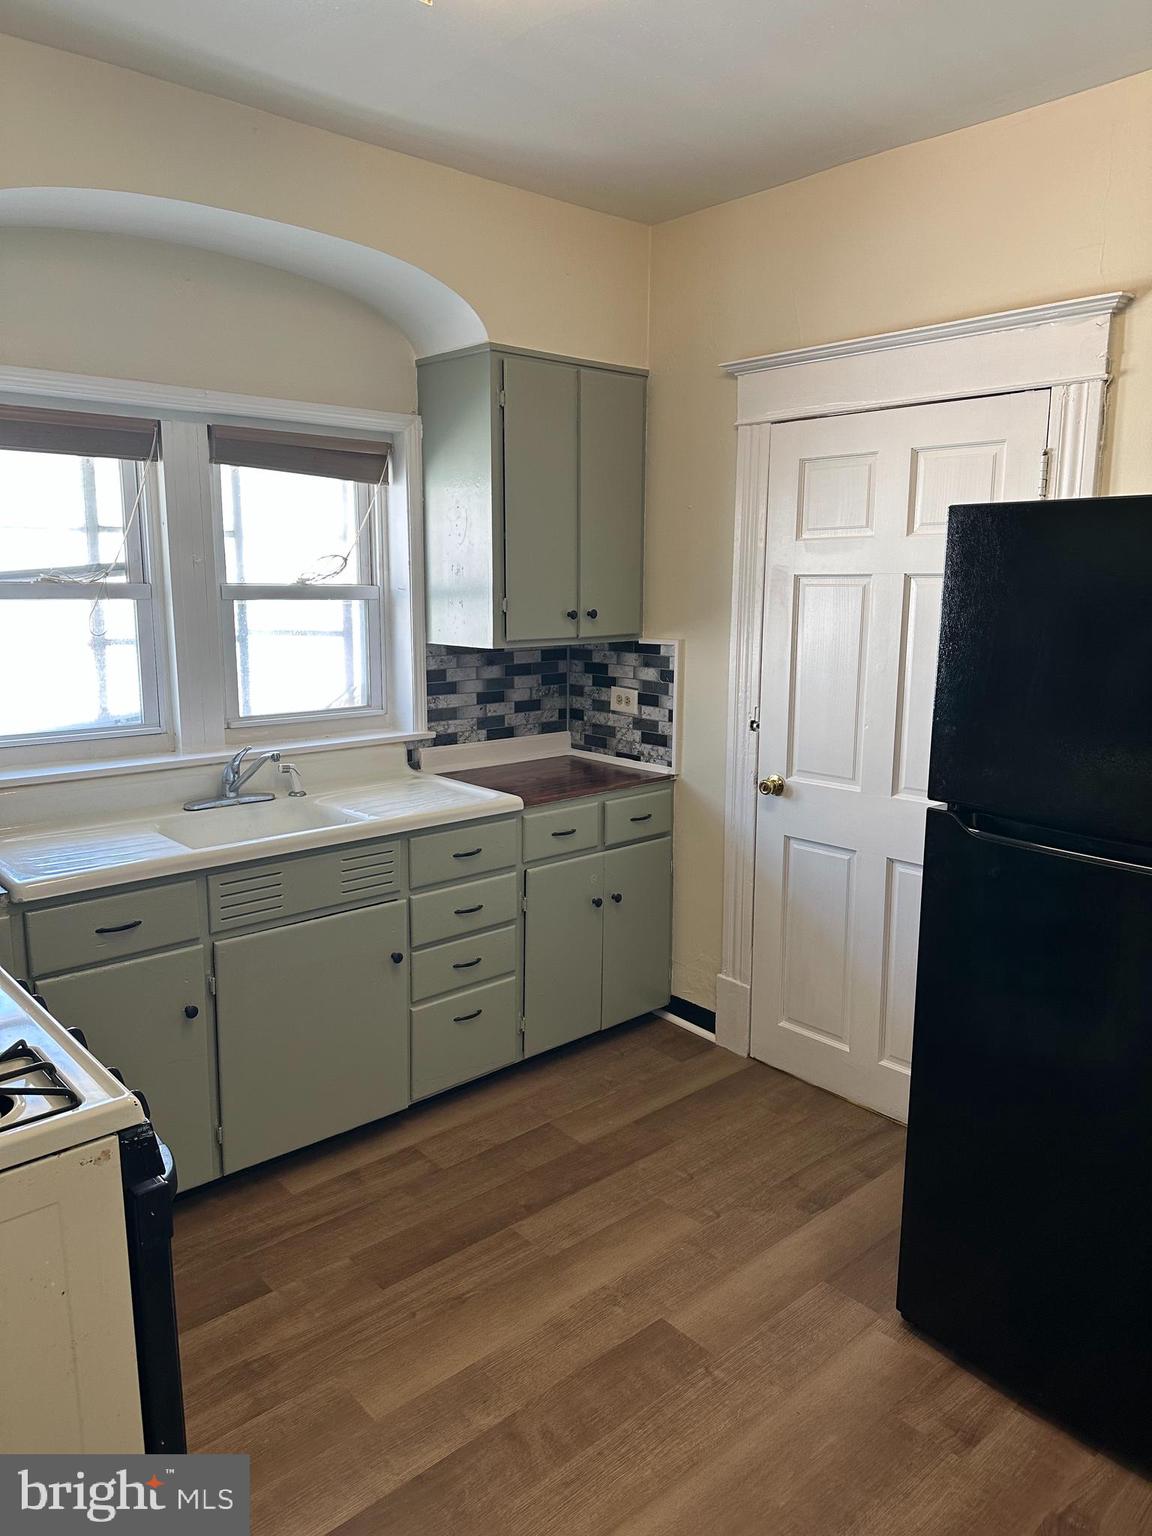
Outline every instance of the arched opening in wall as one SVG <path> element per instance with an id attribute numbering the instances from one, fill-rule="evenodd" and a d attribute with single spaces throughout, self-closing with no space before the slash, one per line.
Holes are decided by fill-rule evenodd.
<path id="1" fill-rule="evenodd" d="M 383 251 L 317 231 L 230 210 L 148 195 L 84 188 L 10 188 L 0 190 L 0 227 L 69 230 L 165 242 L 273 267 L 347 294 L 381 314 L 405 335 L 418 358 L 473 345 L 489 339 L 483 322 L 468 302 L 434 275 Z"/>

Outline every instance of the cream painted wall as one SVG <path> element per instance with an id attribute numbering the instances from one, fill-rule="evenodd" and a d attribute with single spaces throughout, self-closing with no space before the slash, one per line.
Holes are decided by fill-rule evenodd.
<path id="1" fill-rule="evenodd" d="M 685 637 L 682 767 L 678 804 L 675 991 L 710 1006 L 720 959 L 723 799 L 735 454 L 735 386 L 717 367 L 725 360 L 1114 289 L 1128 289 L 1139 298 L 1118 324 L 1117 374 L 1103 489 L 1112 493 L 1152 491 L 1152 200 L 1152 74 L 1144 74 L 1036 109 L 837 168 L 810 178 L 656 227 L 653 248 L 646 620 L 650 633 Z"/>
<path id="2" fill-rule="evenodd" d="M 101 188 L 197 202 L 297 225 L 374 247 L 428 271 L 468 300 L 498 342 L 631 365 L 647 362 L 649 227 L 600 214 L 353 140 L 119 68 L 4 36 L 0 38 L 0 185 Z"/>
<path id="3" fill-rule="evenodd" d="M 168 384 L 405 412 L 416 408 L 415 364 L 411 344 L 381 314 L 343 293 L 267 266 L 164 242 L 65 230 L 0 229 L 0 364 L 152 381 Z"/>

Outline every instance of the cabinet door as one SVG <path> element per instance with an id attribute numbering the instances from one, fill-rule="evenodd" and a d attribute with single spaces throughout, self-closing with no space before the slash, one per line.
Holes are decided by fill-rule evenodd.
<path id="1" fill-rule="evenodd" d="M 639 376 L 586 368 L 580 370 L 580 431 L 579 435 L 580 633 L 582 637 L 640 635 L 642 616 L 646 380 Z"/>
<path id="2" fill-rule="evenodd" d="M 108 1066 L 118 1068 L 129 1087 L 146 1095 L 156 1132 L 172 1151 L 181 1190 L 215 1178 L 218 1172 L 212 1085 L 214 1072 L 204 950 L 195 947 L 122 962 L 37 982 L 50 1010 L 63 1024 L 81 1028 L 93 1053 Z"/>
<path id="3" fill-rule="evenodd" d="M 397 901 L 218 941 L 214 945 L 224 1171 L 229 1173 L 318 1141 L 399 1110 L 409 1103 L 407 903 Z"/>
<path id="4" fill-rule="evenodd" d="M 540 866 L 526 872 L 524 1048 L 528 1056 L 596 1031 L 601 1027 L 601 990 L 604 892 L 603 857 L 600 853 Z"/>
<path id="5" fill-rule="evenodd" d="M 605 856 L 603 1020 L 605 1028 L 667 1004 L 670 995 L 672 870 L 670 837 L 609 851 Z"/>
<path id="6" fill-rule="evenodd" d="M 577 410 L 578 370 L 570 365 L 509 356 L 503 360 L 504 416 L 504 517 L 505 573 L 507 607 L 505 631 L 507 641 L 562 640 L 578 636 L 578 605 Z"/>
<path id="7" fill-rule="evenodd" d="M 11 974 L 15 967 L 15 948 L 10 917 L 5 913 L 0 913 L 0 968 Z"/>

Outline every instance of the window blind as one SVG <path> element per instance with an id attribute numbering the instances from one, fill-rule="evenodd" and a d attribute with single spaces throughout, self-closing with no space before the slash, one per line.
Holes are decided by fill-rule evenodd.
<path id="1" fill-rule="evenodd" d="M 211 462 L 219 465 L 276 470 L 299 474 L 308 474 L 375 485 L 386 476 L 391 450 L 389 441 L 339 438 L 234 426 L 209 426 L 209 449 Z"/>
<path id="2" fill-rule="evenodd" d="M 82 457 L 106 457 L 146 462 L 152 455 L 160 424 L 151 420 L 0 405 L 0 449 L 66 454 Z"/>

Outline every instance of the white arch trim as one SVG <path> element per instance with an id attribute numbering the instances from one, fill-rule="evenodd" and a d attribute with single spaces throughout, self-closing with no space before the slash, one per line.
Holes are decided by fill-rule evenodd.
<path id="1" fill-rule="evenodd" d="M 409 338 L 418 357 L 453 350 L 488 341 L 487 330 L 473 308 L 455 291 L 422 269 L 379 250 L 318 231 L 226 209 L 155 196 L 99 189 L 29 187 L 0 189 L 0 226 L 59 228 L 135 236 L 201 248 L 283 269 L 348 293 L 383 314 Z"/>

